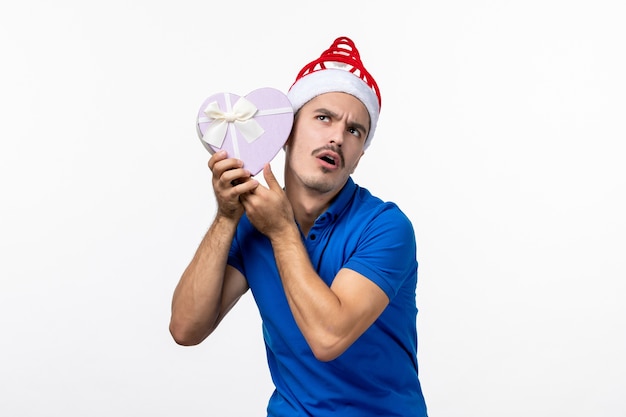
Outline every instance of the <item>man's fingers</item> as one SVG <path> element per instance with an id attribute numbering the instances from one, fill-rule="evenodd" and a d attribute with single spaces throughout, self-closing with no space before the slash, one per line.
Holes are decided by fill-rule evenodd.
<path id="1" fill-rule="evenodd" d="M 268 163 L 264 165 L 263 172 L 265 180 L 268 186 L 271 190 L 278 190 L 282 189 L 282 188 L 275 177 L 271 169 L 271 167 L 269 163 Z"/>
<path id="2" fill-rule="evenodd" d="M 213 154 L 210 158 L 208 162 L 209 169 L 212 170 L 217 162 L 221 161 L 227 158 L 227 152 L 222 150 Z"/>

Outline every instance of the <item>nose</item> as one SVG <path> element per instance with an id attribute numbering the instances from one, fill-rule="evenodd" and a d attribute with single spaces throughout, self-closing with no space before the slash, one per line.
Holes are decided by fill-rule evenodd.
<path id="1" fill-rule="evenodd" d="M 341 123 L 336 123 L 332 128 L 330 136 L 330 143 L 334 144 L 340 147 L 343 143 L 344 139 L 344 135 L 346 134 L 346 127 Z"/>

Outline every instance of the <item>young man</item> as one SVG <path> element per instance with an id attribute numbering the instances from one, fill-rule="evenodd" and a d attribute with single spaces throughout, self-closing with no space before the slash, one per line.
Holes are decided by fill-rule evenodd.
<path id="1" fill-rule="evenodd" d="M 268 416 L 427 416 L 426 408 L 418 376 L 415 290 L 417 278 L 416 244 L 412 224 L 395 204 L 382 201 L 354 183 L 351 176 L 372 139 L 380 110 L 380 93 L 374 80 L 364 68 L 354 42 L 344 37 L 338 39 L 320 57 L 303 68 L 287 94 L 296 113 L 292 130 L 285 146 L 284 188 L 279 185 L 268 164 L 263 172 L 267 188 L 254 179 L 239 160 L 228 157 L 223 151 L 215 153 L 209 160 L 218 207 L 216 216 L 174 292 L 170 330 L 177 344 L 196 345 L 208 336 L 247 290 L 251 289 L 261 314 L 269 368 L 276 388 L 268 403 Z"/>

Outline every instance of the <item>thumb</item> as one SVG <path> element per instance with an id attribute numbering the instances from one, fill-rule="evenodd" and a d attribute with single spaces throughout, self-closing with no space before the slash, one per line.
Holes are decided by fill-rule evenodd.
<path id="1" fill-rule="evenodd" d="M 270 163 L 266 163 L 264 166 L 263 171 L 264 178 L 270 190 L 278 190 L 282 189 L 282 188 L 275 177 L 271 169 Z"/>

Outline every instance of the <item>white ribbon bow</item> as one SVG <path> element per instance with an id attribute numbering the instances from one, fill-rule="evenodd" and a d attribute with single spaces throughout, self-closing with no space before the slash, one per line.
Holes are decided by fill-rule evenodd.
<path id="1" fill-rule="evenodd" d="M 228 126 L 231 122 L 239 130 L 248 143 L 251 143 L 263 134 L 264 130 L 253 117 L 257 112 L 257 107 L 244 97 L 240 97 L 233 107 L 225 112 L 222 111 L 216 101 L 209 103 L 204 112 L 208 118 L 214 120 L 207 128 L 204 133 L 202 140 L 215 147 L 221 147 L 224 141 L 227 132 Z"/>

